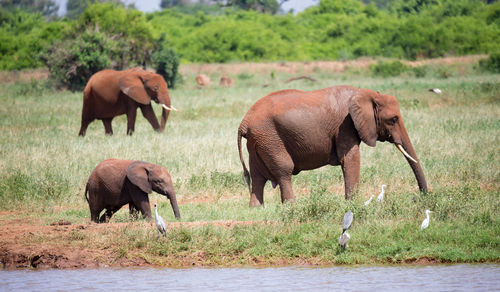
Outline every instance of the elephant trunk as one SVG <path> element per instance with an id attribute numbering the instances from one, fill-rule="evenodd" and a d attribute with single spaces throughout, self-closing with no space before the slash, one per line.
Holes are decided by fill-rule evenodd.
<path id="1" fill-rule="evenodd" d="M 427 194 L 427 185 L 425 177 L 421 166 L 418 160 L 418 158 L 410 140 L 405 130 L 404 132 L 402 142 L 402 149 L 407 152 L 410 157 L 409 158 L 406 154 L 405 157 L 413 171 L 417 181 L 420 191 Z M 405 154 L 402 150 L 401 153 Z"/>
<path id="2" fill-rule="evenodd" d="M 172 207 L 174 214 L 174 215 L 176 219 L 180 219 L 181 218 L 177 202 L 175 193 L 171 193 L 169 197 L 170 201 L 170 203 Z"/>
<path id="3" fill-rule="evenodd" d="M 159 131 L 162 132 L 164 131 L 166 124 L 170 111 L 162 107 L 162 115 L 160 125 Z"/>
<path id="4" fill-rule="evenodd" d="M 160 104 L 162 107 L 162 114 L 159 131 L 163 132 L 165 128 L 167 120 L 171 110 L 173 110 L 173 106 L 172 108 L 169 96 L 167 91 L 167 93 L 164 93 L 160 94 L 158 99 Z"/>

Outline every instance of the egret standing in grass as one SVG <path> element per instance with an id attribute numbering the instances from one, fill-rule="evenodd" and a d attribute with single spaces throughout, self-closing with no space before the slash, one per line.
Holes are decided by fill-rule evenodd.
<path id="1" fill-rule="evenodd" d="M 377 202 L 381 202 L 384 198 L 384 194 L 385 192 L 384 188 L 387 186 L 384 184 L 382 184 L 381 188 L 381 192 L 379 194 L 377 198 Z"/>
<path id="2" fill-rule="evenodd" d="M 348 230 L 351 225 L 353 220 L 353 213 L 350 211 L 349 211 L 345 213 L 343 220 L 343 231 L 340 237 L 339 238 L 339 245 L 341 246 L 342 250 L 345 250 L 345 246 L 346 248 L 350 239 L 350 235 L 347 232 L 347 228 Z"/>
<path id="3" fill-rule="evenodd" d="M 374 198 L 374 195 L 371 195 L 369 199 L 366 201 L 364 203 L 365 206 L 368 206 L 373 198 Z"/>
<path id="4" fill-rule="evenodd" d="M 154 206 L 155 212 L 155 222 L 158 232 L 159 232 L 158 237 L 159 239 L 159 235 L 160 233 L 164 236 L 166 236 L 166 226 L 164 221 L 162 217 L 158 214 L 157 209 L 157 205 L 155 202 Z"/>
<path id="5" fill-rule="evenodd" d="M 420 228 L 421 230 L 426 229 L 429 225 L 430 218 L 429 215 L 431 211 L 427 209 L 425 212 L 426 214 L 426 219 L 424 219 L 422 223 Z"/>
<path id="6" fill-rule="evenodd" d="M 428 91 L 438 94 L 442 94 L 442 91 L 438 88 L 432 88 L 428 90 Z"/>

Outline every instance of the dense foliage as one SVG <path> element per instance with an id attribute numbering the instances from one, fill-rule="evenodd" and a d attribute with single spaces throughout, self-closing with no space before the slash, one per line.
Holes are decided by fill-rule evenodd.
<path id="1" fill-rule="evenodd" d="M 179 54 L 184 62 L 206 62 L 351 59 L 362 56 L 379 56 L 410 59 L 494 52 L 500 41 L 500 2 L 489 3 L 479 0 L 399 0 L 377 1 L 371 4 L 356 0 L 321 0 L 317 6 L 311 7 L 296 15 L 289 14 L 279 15 L 216 5 L 209 6 L 197 11 L 179 6 L 146 15 L 132 8 L 127 8 L 118 1 L 90 5 L 74 20 L 67 18 L 49 21 L 40 14 L 17 9 L 0 9 L 0 69 L 8 70 L 43 66 L 40 56 L 46 54 L 54 44 L 71 39 L 77 40 L 89 29 L 103 33 L 114 48 L 115 56 L 109 56 L 114 67 L 128 67 L 136 65 L 153 65 L 152 56 L 158 48 L 156 44 L 161 34 L 165 34 L 169 45 Z M 251 6 L 252 1 L 241 1 Z"/>

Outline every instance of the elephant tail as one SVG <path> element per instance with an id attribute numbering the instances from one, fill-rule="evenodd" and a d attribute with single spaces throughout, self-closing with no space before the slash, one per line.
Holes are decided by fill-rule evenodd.
<path id="1" fill-rule="evenodd" d="M 87 183 L 86 185 L 84 194 L 85 198 L 89 204 L 88 191 L 89 184 Z"/>
<path id="2" fill-rule="evenodd" d="M 240 160 L 242 164 L 243 170 L 243 178 L 246 183 L 248 186 L 250 192 L 251 192 L 250 188 L 250 184 L 251 178 L 250 180 L 250 175 L 244 161 L 241 148 L 241 138 L 246 136 L 247 132 L 247 127 L 242 124 L 239 128 L 238 131 L 238 139 L 237 137 L 238 148 Z"/>

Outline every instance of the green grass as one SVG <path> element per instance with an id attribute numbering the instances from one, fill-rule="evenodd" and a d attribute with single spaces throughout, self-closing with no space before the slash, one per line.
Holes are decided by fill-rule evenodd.
<path id="1" fill-rule="evenodd" d="M 184 227 L 170 230 L 166 239 L 156 240 L 154 229 L 132 226 L 106 236 L 74 231 L 63 239 L 76 244 L 102 244 L 114 249 L 118 258 L 137 254 L 162 264 L 174 265 L 181 258 L 197 257 L 202 263 L 209 265 L 251 264 L 257 262 L 279 264 L 283 261 L 322 263 L 388 263 L 410 261 L 424 256 L 444 262 L 471 262 L 498 261 L 500 257 L 500 171 L 500 75 L 480 72 L 471 66 L 459 71 L 453 66 L 432 68 L 416 76 L 407 72 L 397 77 L 381 78 L 372 75 L 370 70 L 338 73 L 317 70 L 309 75 L 319 81 L 314 83 L 305 80 L 284 84 L 291 74 L 279 73 L 245 73 L 235 77 L 235 87 L 227 89 L 214 85 L 205 89 L 197 89 L 190 74 L 182 86 L 171 92 L 173 105 L 182 111 L 171 113 L 165 133 L 157 134 L 139 113 L 133 137 L 126 136 L 126 116 L 117 117 L 113 122 L 114 136 L 105 136 L 101 121 L 90 124 L 85 138 L 78 137 L 82 100 L 82 92 L 55 91 L 42 81 L 0 85 L 0 210 L 13 210 L 16 218 L 38 217 L 48 223 L 61 219 L 83 224 L 90 221 L 88 207 L 83 195 L 84 187 L 90 172 L 101 161 L 110 157 L 143 160 L 165 166 L 172 175 L 177 193 L 183 222 L 222 220 L 258 221 L 254 224 L 230 228 L 215 226 Z M 340 167 L 326 167 L 301 173 L 292 179 L 298 203 L 281 205 L 278 190 L 266 185 L 263 208 L 248 208 L 249 192 L 241 177 L 242 170 L 236 146 L 237 127 L 249 107 L 258 99 L 275 90 L 289 88 L 311 90 L 341 84 L 374 89 L 398 97 L 406 127 L 423 167 L 430 191 L 427 195 L 418 193 L 415 178 L 403 156 L 390 143 L 378 143 L 376 148 L 361 145 L 361 179 L 358 191 L 351 202 L 343 199 L 343 179 Z M 350 247 L 343 254 L 337 247 L 342 217 L 346 210 L 354 211 Z M 160 204 L 160 212 L 167 221 L 175 221 L 168 200 L 154 193 L 149 199 Z M 377 194 L 382 183 L 387 185 L 385 202 L 364 207 L 363 202 L 372 194 Z M 426 208 L 433 210 L 430 227 L 422 233 L 419 229 Z M 112 222 L 129 222 L 128 210 L 123 209 L 113 217 Z M 426 90 L 439 87 L 444 93 L 438 96 Z M 443 71 L 452 72 L 444 78 Z"/>

